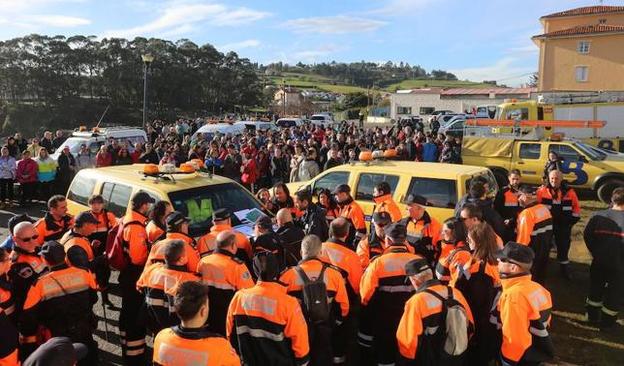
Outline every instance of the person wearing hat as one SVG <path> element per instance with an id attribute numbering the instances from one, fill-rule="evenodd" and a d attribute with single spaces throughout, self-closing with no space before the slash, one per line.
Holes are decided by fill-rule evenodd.
<path id="1" fill-rule="evenodd" d="M 294 202 L 297 209 L 303 213 L 299 220 L 299 225 L 304 231 L 305 235 L 315 235 L 323 241 L 328 239 L 328 227 L 326 219 L 326 211 L 318 205 L 312 202 L 312 196 L 310 191 L 306 189 L 303 189 L 296 192 Z"/>
<path id="2" fill-rule="evenodd" d="M 190 218 L 186 217 L 179 211 L 174 211 L 169 215 L 167 216 L 166 221 L 167 228 L 166 239 L 181 240 L 186 244 L 188 261 L 188 267 L 193 271 L 195 271 L 199 262 L 199 253 L 197 250 L 197 245 L 194 239 L 189 236 L 189 228 Z"/>
<path id="3" fill-rule="evenodd" d="M 405 303 L 405 307 L 396 332 L 396 339 L 398 344 L 400 364 L 405 365 L 450 365 L 461 364 L 461 355 L 454 355 L 451 363 L 448 354 L 444 355 L 444 343 L 447 329 L 445 324 L 447 308 L 443 302 L 452 299 L 461 306 L 465 314 L 466 328 L 460 330 L 466 332 L 466 347 L 474 328 L 474 321 L 470 308 L 461 292 L 454 288 L 442 284 L 439 280 L 434 278 L 432 270 L 427 259 L 413 259 L 405 264 L 405 273 L 416 293 Z"/>
<path id="4" fill-rule="evenodd" d="M 355 201 L 351 195 L 351 188 L 346 184 L 342 184 L 335 187 L 334 194 L 340 210 L 339 215 L 345 218 L 350 222 L 351 226 L 350 234 L 347 243 L 350 247 L 354 249 L 357 247 L 357 243 L 362 239 L 366 237 L 367 232 L 364 212 L 359 204 Z"/>
<path id="5" fill-rule="evenodd" d="M 301 365 L 307 364 L 310 358 L 310 350 L 307 325 L 301 308 L 296 298 L 288 295 L 284 286 L 278 282 L 279 270 L 279 261 L 271 252 L 260 252 L 253 259 L 253 268 L 258 280 L 255 286 L 236 292 L 227 311 L 226 326 L 227 337 L 234 349 L 238 350 L 244 365 L 264 365 L 277 364 L 279 359 L 281 364 L 292 364 Z"/>
<path id="6" fill-rule="evenodd" d="M 121 336 L 122 356 L 126 365 L 143 365 L 145 361 L 145 327 L 137 323 L 144 301 L 143 295 L 136 288 L 136 283 L 144 268 L 148 255 L 148 238 L 146 230 L 147 216 L 151 206 L 155 201 L 148 193 L 140 191 L 131 198 L 131 211 L 125 215 L 122 220 L 123 230 L 122 237 L 127 249 L 128 264 L 124 270 L 120 271 L 119 279 L 122 301 L 119 322 L 119 328 Z"/>
<path id="7" fill-rule="evenodd" d="M 166 366 L 188 365 L 192 364 L 198 366 L 237 366 L 241 364 L 239 357 L 223 335 L 213 333 L 206 326 L 206 321 L 212 309 L 212 305 L 209 300 L 209 290 L 207 286 L 195 281 L 183 282 L 177 289 L 173 303 L 173 307 L 177 316 L 180 320 L 180 324 L 160 331 L 154 340 L 153 365 Z"/>
<path id="8" fill-rule="evenodd" d="M 269 251 L 277 256 L 281 269 L 286 268 L 284 260 L 284 249 L 281 243 L 280 237 L 274 232 L 272 219 L 268 216 L 262 215 L 256 221 L 254 227 L 254 237 L 250 240 L 253 250 L 254 255 L 261 251 Z"/>
<path id="9" fill-rule="evenodd" d="M 24 352 L 21 356 L 26 356 L 32 352 L 36 346 L 38 329 L 43 326 L 49 331 L 52 337 L 67 336 L 74 342 L 79 342 L 85 344 L 89 350 L 87 357 L 78 363 L 78 365 L 97 365 L 97 357 L 98 347 L 92 336 L 95 329 L 93 306 L 97 301 L 96 284 L 93 275 L 84 269 L 67 265 L 66 260 L 65 247 L 56 241 L 48 241 L 42 247 L 40 253 L 51 271 L 39 277 L 33 286 L 29 289 L 19 323 L 19 330 L 21 335 Z"/>
<path id="10" fill-rule="evenodd" d="M 213 220 L 213 224 L 208 233 L 207 233 L 199 239 L 197 248 L 202 258 L 217 249 L 216 241 L 219 233 L 225 231 L 232 231 L 235 235 L 236 248 L 235 256 L 250 266 L 250 261 L 252 257 L 252 249 L 249 239 L 242 233 L 233 229 L 231 221 L 231 213 L 229 209 L 225 208 L 221 208 L 214 211 L 212 216 Z"/>
<path id="11" fill-rule="evenodd" d="M 49 365 L 62 366 L 73 366 L 86 357 L 89 351 L 86 345 L 79 343 L 73 343 L 71 339 L 67 337 L 53 337 L 40 346 L 24 361 L 23 366 L 45 366 Z"/>
<path id="12" fill-rule="evenodd" d="M 385 245 L 385 237 L 384 228 L 393 222 L 388 212 L 375 212 L 372 216 L 371 222 L 373 227 L 369 235 L 360 241 L 356 249 L 356 253 L 359 257 L 360 263 L 363 269 L 367 268 L 373 258 L 383 253 Z"/>
<path id="13" fill-rule="evenodd" d="M 101 243 L 91 243 L 88 238 L 94 232 L 99 221 L 89 212 L 85 211 L 78 214 L 75 218 L 74 223 L 74 227 L 67 232 L 58 242 L 65 247 L 67 264 L 87 270 L 94 270 L 93 266 L 95 257 L 92 245 L 101 245 Z"/>
<path id="14" fill-rule="evenodd" d="M 517 215 L 517 224 L 516 231 L 517 233 L 516 242 L 522 244 L 529 246 L 535 253 L 535 258 L 533 262 L 532 274 L 535 281 L 544 284 L 548 262 L 553 233 L 553 221 L 551 213 L 547 206 L 538 202 L 533 189 L 526 187 L 521 187 L 519 193 L 518 201 L 523 210 Z"/>
<path id="15" fill-rule="evenodd" d="M 414 259 L 423 259 L 420 255 L 411 253 L 408 249 L 406 225 L 399 222 L 386 226 L 384 230 L 385 238 L 384 252 L 380 255 L 371 260 L 370 264 L 362 276 L 360 291 L 362 305 L 360 325 L 358 337 L 363 359 L 374 361 L 378 364 L 395 364 L 397 354 L 396 331 L 406 303 L 414 291 L 414 287 L 405 285 L 405 264 Z"/>
<path id="16" fill-rule="evenodd" d="M 200 278 L 195 274 L 195 270 L 189 271 L 187 268 L 186 244 L 182 240 L 172 239 L 165 239 L 163 247 L 164 257 L 164 263 L 157 263 L 147 266 L 143 272 L 136 285 L 138 290 L 145 295 L 145 304 L 147 311 L 147 328 L 150 332 L 150 335 L 154 335 L 164 328 L 178 324 L 178 320 L 171 310 L 173 307 L 172 296 L 174 295 L 176 286 L 187 281 L 196 281 Z"/>
<path id="17" fill-rule="evenodd" d="M 502 333 L 501 360 L 503 365 L 532 364 L 537 364 L 551 360 L 554 355 L 554 349 L 548 330 L 551 319 L 552 302 L 550 292 L 536 282 L 532 281 L 530 273 L 535 256 L 534 252 L 526 245 L 514 242 L 508 242 L 502 250 L 497 254 L 499 271 L 502 285 L 502 292 L 496 307 L 494 316 L 497 320 Z"/>
<path id="18" fill-rule="evenodd" d="M 386 212 L 390 214 L 392 222 L 396 222 L 401 220 L 402 216 L 401 211 L 397 204 L 392 197 L 392 191 L 389 183 L 385 181 L 382 181 L 375 186 L 373 190 L 373 198 L 375 205 L 373 212 Z"/>
<path id="19" fill-rule="evenodd" d="M 442 228 L 441 224 L 426 211 L 427 203 L 427 199 L 421 195 L 409 194 L 404 202 L 407 206 L 407 211 L 409 216 L 400 221 L 406 226 L 407 232 L 407 240 L 409 245 L 413 247 L 416 253 L 426 258 L 430 263 L 434 262 L 435 251 L 434 247 L 440 239 Z"/>
<path id="20" fill-rule="evenodd" d="M 245 262 L 235 256 L 237 249 L 236 243 L 237 239 L 236 233 L 231 230 L 220 231 L 216 238 L 216 249 L 209 254 L 201 259 L 197 268 L 197 272 L 201 275 L 202 281 L 207 284 L 210 289 L 209 296 L 211 304 L 211 309 L 208 320 L 209 329 L 214 332 L 225 335 L 225 320 L 229 304 L 236 291 L 246 288 L 252 287 L 254 283 Z"/>

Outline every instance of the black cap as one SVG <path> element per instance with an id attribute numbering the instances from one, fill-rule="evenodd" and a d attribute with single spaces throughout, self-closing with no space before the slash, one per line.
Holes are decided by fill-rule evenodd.
<path id="1" fill-rule="evenodd" d="M 226 208 L 221 208 L 216 210 L 215 210 L 212 215 L 213 221 L 220 221 L 228 219 L 231 215 L 230 211 Z"/>
<path id="2" fill-rule="evenodd" d="M 407 230 L 405 225 L 397 222 L 390 225 L 385 228 L 384 230 L 385 236 L 391 238 L 393 242 L 398 243 L 396 242 L 401 242 L 406 239 L 407 235 Z"/>
<path id="3" fill-rule="evenodd" d="M 36 221 L 35 219 L 31 217 L 27 214 L 20 214 L 12 217 L 8 220 L 8 228 L 10 233 L 12 234 L 13 230 L 18 223 L 24 222 L 35 223 Z"/>
<path id="4" fill-rule="evenodd" d="M 25 366 L 43 366 L 47 365 L 64 366 L 71 366 L 75 365 L 77 361 L 84 359 L 87 355 L 88 349 L 83 343 L 72 343 L 71 339 L 67 337 L 53 337 L 37 348 L 38 349 L 28 357 L 23 364 Z"/>
<path id="5" fill-rule="evenodd" d="M 187 217 L 184 216 L 181 212 L 177 211 L 173 211 L 167 216 L 166 220 L 166 224 L 168 228 L 174 228 L 183 223 L 184 222 L 190 222 L 191 220 Z"/>
<path id="6" fill-rule="evenodd" d="M 273 253 L 266 251 L 262 251 L 254 256 L 253 261 L 253 269 L 256 276 L 261 280 L 266 281 L 270 281 L 274 280 L 279 276 L 280 271 L 279 263 L 277 257 Z"/>
<path id="7" fill-rule="evenodd" d="M 417 275 L 418 274 L 427 270 L 431 269 L 429 265 L 427 260 L 423 258 L 419 258 L 417 259 L 413 259 L 409 261 L 405 264 L 405 272 L 407 276 Z"/>
<path id="8" fill-rule="evenodd" d="M 255 225 L 262 229 L 264 229 L 268 230 L 273 228 L 273 223 L 270 217 L 263 215 L 256 220 Z"/>
<path id="9" fill-rule="evenodd" d="M 48 241 L 43 244 L 39 253 L 49 263 L 53 265 L 59 264 L 65 260 L 65 251 L 63 245 L 56 241 Z"/>
<path id="10" fill-rule="evenodd" d="M 409 194 L 405 200 L 404 199 L 404 204 L 417 204 L 421 206 L 427 206 L 427 199 L 421 195 Z"/>
<path id="11" fill-rule="evenodd" d="M 349 193 L 351 192 L 351 188 L 346 184 L 339 184 L 334 190 L 333 194 L 344 193 Z"/>
<path id="12" fill-rule="evenodd" d="M 530 267 L 534 259 L 535 255 L 532 249 L 525 245 L 515 242 L 507 242 L 503 249 L 498 251 L 496 255 L 497 258 L 503 261 L 508 261 L 526 267 Z"/>
<path id="13" fill-rule="evenodd" d="M 132 205 L 135 207 L 139 207 L 144 204 L 149 203 L 155 203 L 155 200 L 148 193 L 144 192 L 137 192 L 132 198 Z"/>
<path id="14" fill-rule="evenodd" d="M 524 194 L 536 195 L 536 189 L 530 186 L 526 185 L 521 185 L 518 190 L 520 192 Z"/>
<path id="15" fill-rule="evenodd" d="M 373 224 L 380 225 L 384 226 L 390 224 L 392 221 L 390 214 L 387 212 L 375 212 L 372 216 L 372 220 Z"/>
<path id="16" fill-rule="evenodd" d="M 98 224 L 100 222 L 93 215 L 93 214 L 87 211 L 78 214 L 75 218 L 74 222 L 76 227 L 81 227 L 85 224 L 90 223 L 94 224 Z"/>

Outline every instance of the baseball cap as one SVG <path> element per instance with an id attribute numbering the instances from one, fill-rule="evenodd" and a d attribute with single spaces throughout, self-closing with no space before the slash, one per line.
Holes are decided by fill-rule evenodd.
<path id="1" fill-rule="evenodd" d="M 173 211 L 168 215 L 166 219 L 166 223 L 167 227 L 176 227 L 184 222 L 190 222 L 191 220 L 187 217 L 184 216 L 181 212 L 177 211 Z"/>
<path id="2" fill-rule="evenodd" d="M 262 215 L 256 220 L 255 225 L 262 229 L 272 229 L 273 227 L 273 223 L 270 217 Z"/>
<path id="3" fill-rule="evenodd" d="M 228 209 L 226 208 L 222 208 L 214 211 L 212 217 L 213 215 L 213 221 L 220 221 L 228 219 L 231 215 Z"/>
<path id="4" fill-rule="evenodd" d="M 66 256 L 64 248 L 59 242 L 55 241 L 49 241 L 44 243 L 40 250 L 39 254 L 44 257 L 46 261 L 52 264 L 58 264 L 64 261 Z"/>
<path id="5" fill-rule="evenodd" d="M 333 194 L 344 193 L 350 193 L 351 191 L 349 185 L 345 184 L 339 184 L 334 190 Z"/>
<path id="6" fill-rule="evenodd" d="M 394 242 L 400 242 L 406 239 L 407 235 L 407 230 L 405 225 L 401 223 L 394 223 L 392 224 L 387 226 L 384 230 L 385 235 L 390 238 Z"/>
<path id="7" fill-rule="evenodd" d="M 373 224 L 380 225 L 384 226 L 390 224 L 392 221 L 390 214 L 387 212 L 375 212 L 372 216 L 372 220 Z"/>
<path id="8" fill-rule="evenodd" d="M 413 259 L 409 261 L 405 264 L 405 272 L 407 276 L 417 275 L 418 274 L 427 270 L 431 269 L 426 259 L 422 258 L 416 258 L 418 259 Z"/>
<path id="9" fill-rule="evenodd" d="M 427 199 L 421 195 L 409 194 L 405 200 L 404 199 L 404 203 L 408 205 L 412 204 L 416 204 L 420 206 L 427 206 Z"/>
<path id="10" fill-rule="evenodd" d="M 132 201 L 133 206 L 137 207 L 142 205 L 146 203 L 155 203 L 155 199 L 151 197 L 148 193 L 144 192 L 138 192 L 133 196 L 131 201 Z"/>
<path id="11" fill-rule="evenodd" d="M 74 221 L 76 227 L 80 227 L 88 223 L 97 224 L 100 222 L 89 212 L 85 211 L 80 213 L 76 216 Z"/>
<path id="12" fill-rule="evenodd" d="M 531 267 L 532 263 L 534 259 L 535 255 L 532 249 L 525 245 L 515 242 L 507 242 L 503 249 L 497 252 L 496 257 L 502 261 L 505 261 L 520 265 L 524 267 Z"/>
<path id="13" fill-rule="evenodd" d="M 88 353 L 88 348 L 83 343 L 73 343 L 69 337 L 55 337 L 50 339 L 39 347 L 27 358 L 23 364 L 25 366 L 42 366 L 46 365 L 65 366 L 71 366 L 75 365 L 77 361 L 84 359 Z"/>

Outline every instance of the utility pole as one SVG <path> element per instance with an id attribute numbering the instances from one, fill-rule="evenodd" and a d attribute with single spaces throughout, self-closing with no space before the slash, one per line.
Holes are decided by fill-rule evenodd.
<path id="1" fill-rule="evenodd" d="M 144 87 L 143 94 L 144 92 L 143 105 L 143 110 L 142 127 L 145 131 L 146 125 L 147 116 L 148 90 L 148 73 L 150 65 L 154 59 L 153 55 L 147 54 L 142 55 L 142 60 L 144 64 Z"/>

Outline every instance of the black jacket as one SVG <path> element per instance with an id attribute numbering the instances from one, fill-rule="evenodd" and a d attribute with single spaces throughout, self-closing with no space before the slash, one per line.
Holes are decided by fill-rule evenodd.
<path id="1" fill-rule="evenodd" d="M 624 212 L 611 209 L 596 212 L 589 220 L 584 231 L 584 238 L 586 245 L 593 257 L 593 259 L 608 269 L 621 269 L 624 264 Z"/>
<path id="2" fill-rule="evenodd" d="M 305 235 L 303 230 L 295 225 L 294 222 L 289 222 L 277 229 L 276 233 L 280 238 L 281 244 L 284 249 L 284 263 L 285 267 L 296 266 L 301 259 L 300 249 L 301 251 L 301 242 Z"/>
<path id="3" fill-rule="evenodd" d="M 314 234 L 320 238 L 324 243 L 328 238 L 328 231 L 329 231 L 326 219 L 326 213 L 324 209 L 317 205 L 313 203 L 309 203 L 309 207 L 305 210 L 303 215 L 300 219 L 300 226 L 303 230 L 306 235 Z"/>
<path id="4" fill-rule="evenodd" d="M 505 233 L 505 226 L 502 218 L 500 214 L 493 208 L 493 202 L 489 199 L 481 200 L 483 199 L 473 198 L 466 195 L 456 204 L 454 215 L 455 217 L 459 218 L 462 209 L 464 205 L 472 203 L 477 205 L 482 210 L 483 216 L 483 220 L 489 224 L 494 230 L 499 237 L 504 237 Z"/>

